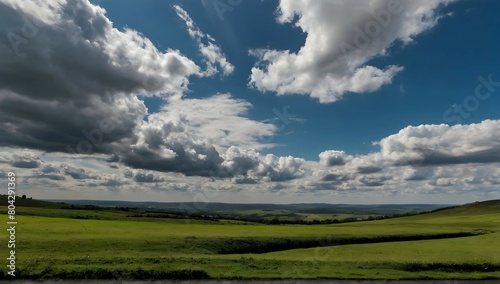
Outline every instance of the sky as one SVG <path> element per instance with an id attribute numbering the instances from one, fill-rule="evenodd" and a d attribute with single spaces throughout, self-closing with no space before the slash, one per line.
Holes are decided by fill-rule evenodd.
<path id="1" fill-rule="evenodd" d="M 492 0 L 321 0 L 203 0 L 199 1 L 159 0 L 46 0 L 0 0 L 0 177 L 7 183 L 8 172 L 16 173 L 18 194 L 41 199 L 80 199 L 207 203 L 212 202 L 252 203 L 426 203 L 455 204 L 500 198 L 500 21 L 498 17 L 500 2 Z"/>

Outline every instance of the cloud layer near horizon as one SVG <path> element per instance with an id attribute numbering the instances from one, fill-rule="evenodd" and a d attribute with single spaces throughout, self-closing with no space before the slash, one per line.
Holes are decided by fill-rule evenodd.
<path id="1" fill-rule="evenodd" d="M 142 167 L 127 167 L 127 162 L 105 164 L 104 157 L 91 155 L 73 159 L 74 155 L 53 153 L 47 154 L 38 151 L 24 150 L 22 155 L 8 147 L 1 150 L 0 169 L 21 171 L 26 178 L 35 184 L 45 181 L 55 187 L 65 188 L 74 183 L 83 188 L 101 188 L 101 190 L 123 190 L 134 187 L 189 192 L 194 192 L 207 189 L 227 191 L 295 194 L 318 193 L 330 193 L 337 196 L 352 195 L 360 196 L 378 194 L 389 196 L 396 194 L 466 194 L 483 195 L 494 194 L 500 182 L 500 135 L 500 120 L 486 120 L 477 124 L 448 126 L 448 125 L 430 125 L 410 126 L 377 142 L 381 147 L 380 151 L 364 155 L 349 155 L 342 151 L 330 150 L 319 153 L 319 162 L 290 157 L 264 156 L 253 150 L 246 150 L 233 146 L 220 156 L 221 165 L 213 167 L 212 172 L 185 172 L 174 169 L 149 169 Z M 204 163 L 195 163 L 204 171 L 208 171 L 210 167 L 203 167 Z M 169 165 L 170 160 L 166 160 L 161 166 Z"/>

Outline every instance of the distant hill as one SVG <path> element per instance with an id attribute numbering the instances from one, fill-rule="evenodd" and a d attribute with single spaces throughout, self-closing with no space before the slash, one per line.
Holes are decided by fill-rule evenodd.
<path id="1" fill-rule="evenodd" d="M 16 206 L 28 208 L 67 209 L 74 211 L 70 214 L 81 216 L 91 213 L 83 213 L 76 210 L 95 210 L 102 206 L 108 212 L 98 218 L 109 218 L 110 210 L 118 212 L 116 218 L 129 215 L 133 217 L 158 216 L 164 218 L 197 218 L 241 220 L 254 222 L 275 223 L 303 223 L 308 222 L 314 224 L 324 223 L 349 222 L 363 220 L 372 220 L 408 216 L 413 220 L 433 219 L 435 218 L 480 215 L 500 212 L 500 200 L 494 200 L 455 206 L 430 204 L 391 204 L 369 205 L 334 204 L 247 204 L 213 203 L 200 204 L 186 203 L 138 202 L 116 201 L 80 200 L 35 200 L 16 197 Z M 7 195 L 0 195 L 0 205 L 7 205 Z M 57 210 L 52 210 L 49 215 L 65 215 Z"/>
<path id="2" fill-rule="evenodd" d="M 476 202 L 463 205 L 459 206 L 448 207 L 437 209 L 428 214 L 435 216 L 445 216 L 474 215 L 487 214 L 500 213 L 500 200 L 490 200 L 488 201 Z"/>
<path id="3" fill-rule="evenodd" d="M 44 201 L 45 200 L 27 199 L 29 198 L 24 199 L 20 196 L 16 196 L 15 202 L 15 206 L 32 207 L 54 208 L 61 208 L 65 206 L 66 205 L 60 202 Z M 0 205 L 8 205 L 7 200 L 8 202 L 8 195 L 0 195 Z"/>
<path id="4" fill-rule="evenodd" d="M 191 202 L 170 203 L 152 202 L 101 201 L 99 200 L 51 200 L 53 201 L 79 205 L 93 205 L 107 207 L 124 207 L 135 208 L 142 210 L 188 214 L 229 215 L 236 216 L 240 216 L 246 219 L 251 219 L 254 217 L 265 218 L 270 217 L 297 218 L 295 217 L 311 214 L 315 214 L 335 216 L 341 215 L 350 216 L 380 216 L 397 214 L 426 212 L 445 207 L 449 207 L 451 205 L 439 204 L 387 204 L 365 205 L 339 204 L 244 204 L 222 203 L 213 202 L 200 204 Z"/>

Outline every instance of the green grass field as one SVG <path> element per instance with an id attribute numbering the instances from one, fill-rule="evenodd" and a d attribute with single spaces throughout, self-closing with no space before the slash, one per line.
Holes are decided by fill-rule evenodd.
<path id="1" fill-rule="evenodd" d="M 63 205 L 51 203 L 18 204 L 16 235 L 17 278 L 36 279 L 61 278 L 105 279 L 118 278 L 152 279 L 173 278 L 240 278 L 244 279 L 267 278 L 327 278 L 350 279 L 471 279 L 500 278 L 500 201 L 491 201 L 425 214 L 384 220 L 326 225 L 266 225 L 247 222 L 189 220 L 162 218 L 130 218 L 130 213 L 116 210 L 96 210 L 62 209 Z M 2 233 L 2 242 L 7 244 L 7 234 Z M 2 206 L 0 210 L 6 217 L 6 207 Z M 7 247 L 3 245 L 3 255 L 7 255 Z"/>

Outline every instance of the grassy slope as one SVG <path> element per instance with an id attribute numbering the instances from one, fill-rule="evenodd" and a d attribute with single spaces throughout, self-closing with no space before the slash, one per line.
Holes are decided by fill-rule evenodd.
<path id="1" fill-rule="evenodd" d="M 187 224 L 182 220 L 159 219 L 124 221 L 123 212 L 103 212 L 116 215 L 117 220 L 82 220 L 33 216 L 18 216 L 17 245 L 18 267 L 25 276 L 42 277 L 115 278 L 142 275 L 144 271 L 160 271 L 205 270 L 211 277 L 278 278 L 284 277 L 299 278 L 381 278 L 390 279 L 413 278 L 469 278 L 500 277 L 500 271 L 494 266 L 500 266 L 500 201 L 474 204 L 423 215 L 377 221 L 331 225 L 299 226 L 242 225 L 200 221 Z M 261 254 L 243 254 L 221 255 L 216 253 L 221 246 L 242 242 L 251 237 L 264 241 L 271 238 L 318 238 L 318 245 L 329 239 L 366 236 L 413 235 L 460 232 L 476 230 L 489 231 L 493 233 L 478 236 L 450 239 L 350 245 L 291 250 Z M 18 210 L 30 210 L 31 214 L 41 213 L 46 216 L 73 210 L 53 209 L 47 204 L 41 204 L 46 208 L 35 208 L 19 207 Z M 82 210 L 78 214 L 95 214 L 91 211 Z M 7 234 L 1 234 L 2 242 L 6 242 Z M 146 274 L 146 278 L 156 277 Z M 439 265 L 434 267 L 428 263 Z"/>
<path id="2" fill-rule="evenodd" d="M 326 248 L 300 249 L 251 256 L 257 259 L 296 260 L 316 260 L 345 263 L 351 262 L 355 266 L 374 267 L 376 271 L 380 265 L 390 267 L 398 267 L 401 271 L 402 264 L 418 264 L 419 272 L 412 272 L 412 276 L 463 278 L 500 277 L 500 201 L 488 201 L 422 215 L 372 222 L 356 223 L 361 224 L 367 228 L 372 226 L 389 225 L 404 227 L 420 228 L 424 230 L 437 227 L 454 229 L 485 230 L 491 233 L 478 236 L 451 239 L 429 240 L 339 246 Z M 487 266 L 497 266 L 496 272 L 482 272 L 491 269 Z M 440 264 L 441 269 L 431 269 L 433 264 Z M 406 271 L 399 276 L 410 278 Z"/>

